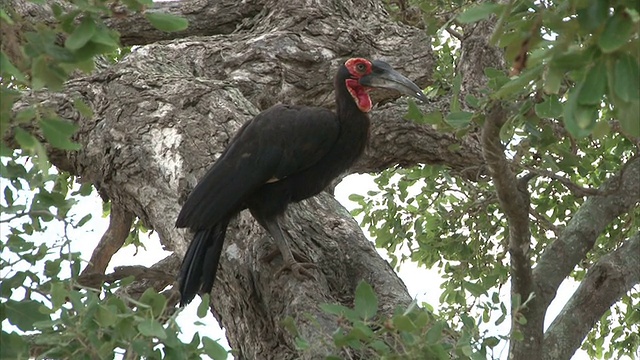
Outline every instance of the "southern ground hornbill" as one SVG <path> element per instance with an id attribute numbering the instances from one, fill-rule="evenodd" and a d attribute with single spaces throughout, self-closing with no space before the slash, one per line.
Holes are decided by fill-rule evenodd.
<path id="1" fill-rule="evenodd" d="M 368 94 L 371 88 L 391 88 L 424 101 L 426 97 L 416 85 L 381 61 L 371 61 L 361 58 L 351 58 L 340 67 L 334 80 L 336 104 L 336 114 L 325 108 L 287 105 L 276 105 L 266 110 L 242 126 L 220 157 L 195 187 L 182 208 L 176 223 L 179 228 L 187 227 L 194 231 L 195 235 L 183 260 L 178 279 L 182 305 L 189 303 L 198 292 L 211 292 L 229 221 L 242 210 L 248 208 L 254 217 L 272 236 L 283 258 L 284 269 L 288 269 L 299 279 L 312 276 L 307 269 L 315 265 L 296 261 L 280 227 L 279 222 L 289 203 L 303 200 L 319 193 L 329 185 L 331 181 L 348 169 L 363 152 L 369 136 L 370 121 L 367 114 L 373 105 Z"/>

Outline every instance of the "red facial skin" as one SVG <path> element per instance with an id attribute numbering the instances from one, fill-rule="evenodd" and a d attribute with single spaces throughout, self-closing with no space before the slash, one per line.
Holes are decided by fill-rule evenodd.
<path id="1" fill-rule="evenodd" d="M 372 70 L 372 66 L 371 62 L 363 58 L 353 58 L 346 61 L 345 66 L 353 77 L 345 81 L 346 87 L 356 103 L 358 107 L 362 112 L 366 113 L 370 111 L 372 107 L 372 103 L 368 93 L 371 89 L 360 84 L 359 79 L 363 76 L 370 74 Z"/>

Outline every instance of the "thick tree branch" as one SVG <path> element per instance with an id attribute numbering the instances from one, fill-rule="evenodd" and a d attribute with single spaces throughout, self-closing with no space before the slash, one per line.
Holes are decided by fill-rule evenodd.
<path id="1" fill-rule="evenodd" d="M 570 359 L 581 344 L 583 340 L 605 312 L 627 292 L 640 282 L 640 233 L 637 233 L 624 242 L 622 246 L 613 252 L 602 257 L 589 271 L 569 301 L 547 330 L 544 337 L 545 360 Z"/>
<path id="2" fill-rule="evenodd" d="M 110 215 L 110 222 L 108 227 L 92 254 L 91 258 L 87 267 L 83 270 L 82 274 L 89 274 L 93 273 L 100 274 L 104 274 L 107 267 L 112 257 L 123 245 L 130 231 L 134 218 L 133 214 L 117 203 L 112 203 Z"/>
<path id="3" fill-rule="evenodd" d="M 122 5 L 112 8 L 114 16 L 103 18 L 108 27 L 119 32 L 122 46 L 144 45 L 156 42 L 195 36 L 206 36 L 231 33 L 257 15 L 269 4 L 268 0 L 235 1 L 231 0 L 181 0 L 173 1 L 154 2 L 152 6 L 140 14 L 132 14 Z M 20 36 L 9 36 L 33 30 L 36 24 L 46 25 L 53 28 L 57 22 L 51 10 L 50 5 L 55 4 L 63 9 L 71 9 L 70 4 L 64 1 L 56 0 L 49 0 L 43 5 L 26 0 L 9 0 L 1 6 L 7 13 L 20 18 L 13 27 L 3 23 L 3 40 L 12 39 L 11 44 L 3 44 L 3 49 L 6 49 L 9 56 L 17 54 L 17 48 L 24 39 Z M 183 31 L 177 32 L 167 32 L 161 31 L 152 26 L 150 22 L 144 18 L 144 12 L 157 12 L 181 16 L 189 21 L 189 27 Z"/>
<path id="4" fill-rule="evenodd" d="M 500 130 L 507 118 L 507 113 L 500 103 L 493 103 L 487 113 L 482 134 L 483 154 L 491 175 L 501 207 L 508 220 L 509 248 L 511 268 L 511 281 L 512 303 L 514 314 L 512 318 L 512 333 L 516 331 L 521 332 L 526 340 L 519 342 L 514 340 L 510 341 L 510 359 L 539 359 L 542 352 L 543 316 L 539 316 L 540 309 L 536 306 L 536 300 L 529 297 L 535 293 L 529 253 L 531 236 L 529 225 L 529 215 L 530 197 L 526 188 L 526 181 L 519 181 L 510 168 L 500 140 Z M 527 320 L 527 324 L 523 325 L 516 321 L 518 316 L 524 316 Z M 515 308 L 529 299 L 526 309 Z"/>
<path id="5" fill-rule="evenodd" d="M 547 305 L 552 301 L 559 286 L 579 262 L 583 260 L 594 245 L 597 238 L 602 233 L 609 223 L 621 215 L 629 211 L 640 203 L 640 157 L 636 156 L 627 163 L 620 174 L 611 178 L 598 189 L 607 195 L 589 197 L 573 216 L 562 232 L 561 236 L 546 248 L 533 272 L 535 281 L 541 291 L 541 301 Z"/>
<path id="6" fill-rule="evenodd" d="M 121 43 L 125 46 L 150 44 L 156 42 L 196 36 L 208 36 L 222 34 L 229 34 L 234 31 L 249 19 L 260 13 L 268 1 L 262 0 L 241 1 L 229 0 L 181 0 L 175 1 L 154 2 L 152 7 L 145 12 L 158 12 L 181 16 L 189 21 L 188 29 L 178 32 L 166 32 L 158 30 L 149 23 L 142 14 L 113 17 L 106 19 L 106 23 L 110 28 L 118 31 L 121 35 Z"/>
<path id="7" fill-rule="evenodd" d="M 350 171 L 355 172 L 377 172 L 398 165 L 402 167 L 407 167 L 419 164 L 438 165 L 445 165 L 461 176 L 472 181 L 477 181 L 486 176 L 487 171 L 478 139 L 472 136 L 467 136 L 461 139 L 456 137 L 453 133 L 440 132 L 427 125 L 421 125 L 405 119 L 407 109 L 403 100 L 395 103 L 385 104 L 381 108 L 375 109 L 371 115 L 372 121 L 372 129 L 370 141 L 364 156 Z M 448 104 L 432 104 L 419 105 L 427 111 L 437 111 L 446 112 Z"/>

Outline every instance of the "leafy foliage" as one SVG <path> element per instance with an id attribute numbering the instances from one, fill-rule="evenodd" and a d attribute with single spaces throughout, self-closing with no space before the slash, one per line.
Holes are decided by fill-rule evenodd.
<path id="1" fill-rule="evenodd" d="M 48 109 L 33 105 L 21 109 L 16 116 L 11 115 L 13 103 L 21 91 L 58 91 L 74 71 L 92 72 L 97 56 L 116 61 L 129 50 L 121 48 L 118 34 L 104 26 L 103 15 L 111 16 L 114 2 L 97 2 L 71 1 L 64 8 L 56 3 L 50 6 L 58 25 L 51 27 L 37 26 L 25 34 L 21 50 L 24 57 L 13 62 L 5 52 L 1 52 L 0 125 L 3 139 L 12 131 L 16 149 L 10 149 L 3 140 L 0 149 L 0 170 L 3 192 L 0 223 L 4 240 L 0 242 L 2 278 L 0 293 L 0 310 L 2 325 L 0 357 L 4 359 L 45 358 L 112 358 L 117 354 L 129 354 L 148 358 L 199 359 L 203 353 L 214 359 L 225 359 L 228 353 L 215 341 L 196 334 L 188 344 L 179 339 L 180 330 L 167 308 L 167 298 L 150 288 L 137 300 L 117 292 L 134 279 L 127 279 L 95 289 L 85 288 L 76 281 L 82 267 L 80 255 L 69 250 L 70 239 L 68 231 L 81 228 L 92 218 L 90 214 L 70 215 L 78 197 L 91 194 L 93 187 L 87 183 L 75 185 L 77 178 L 53 168 L 46 155 L 46 147 L 72 151 L 79 150 L 81 146 L 72 140 L 78 126 L 62 119 Z M 187 25 L 186 20 L 163 14 L 148 15 L 151 23 L 166 31 L 184 29 Z M 1 9 L 0 16 L 3 26 L 20 26 L 22 21 L 7 9 Z M 138 233 L 147 231 L 139 219 L 134 225 L 127 243 L 139 244 Z M 124 2 L 129 11 L 141 11 L 153 2 L 143 0 Z M 86 118 L 93 115 L 90 107 L 78 99 L 75 103 L 76 110 Z M 63 234 L 61 238 L 42 241 L 45 230 L 50 237 L 57 224 L 62 224 Z"/>
<path id="2" fill-rule="evenodd" d="M 513 171 L 521 177 L 530 176 L 532 252 L 531 257 L 535 262 L 545 247 L 558 238 L 562 229 L 584 201 L 584 197 L 621 169 L 621 165 L 637 153 L 640 142 L 639 47 L 639 3 L 630 1 L 515 1 L 503 3 L 436 2 L 418 0 L 410 3 L 422 10 L 427 30 L 435 35 L 434 44 L 438 57 L 434 83 L 424 91 L 433 99 L 452 91 L 455 96 L 448 115 L 422 114 L 414 103 L 409 106 L 408 119 L 462 136 L 483 124 L 483 110 L 495 101 L 510 105 L 511 114 L 500 134 Z M 369 192 L 367 196 L 353 195 L 350 199 L 359 205 L 352 213 L 361 217 L 361 225 L 368 229 L 377 246 L 387 250 L 394 267 L 408 260 L 439 269 L 445 280 L 438 310 L 443 318 L 454 319 L 452 327 L 460 329 L 469 315 L 475 324 L 502 323 L 510 314 L 517 321 L 527 321 L 518 317 L 516 303 L 511 311 L 499 298 L 499 291 L 509 278 L 508 229 L 492 183 L 484 179 L 470 181 L 445 168 L 430 165 L 406 169 L 389 169 L 376 176 L 378 190 Z M 452 65 L 461 60 L 457 36 L 464 36 L 465 26 L 494 16 L 498 23 L 490 42 L 505 50 L 510 70 L 485 68 L 488 89 L 480 96 L 460 93 L 460 74 Z M 617 358 L 625 355 L 633 357 L 639 349 L 637 310 L 640 303 L 640 293 L 634 290 L 622 298 L 591 332 L 582 347 L 593 357 Z M 571 275 L 577 281 L 582 280 L 588 268 L 640 228 L 640 208 L 615 220 L 600 236 L 595 247 Z"/>
<path id="3" fill-rule="evenodd" d="M 337 350 L 337 354 L 326 356 L 327 360 L 340 359 L 340 351 L 356 350 L 376 359 L 425 359 L 429 360 L 450 359 L 453 353 L 459 358 L 486 359 L 486 346 L 482 345 L 474 346 L 474 337 L 477 333 L 477 328 L 470 317 L 465 318 L 465 324 L 461 333 L 454 334 L 447 324 L 447 320 L 434 314 L 428 305 L 421 307 L 414 302 L 405 308 L 397 308 L 390 317 L 379 313 L 377 297 L 372 287 L 365 282 L 360 282 L 356 289 L 353 308 L 337 304 L 321 304 L 323 312 L 339 317 L 339 326 L 333 333 L 330 342 Z M 299 338 L 300 350 L 307 349 L 306 340 Z M 290 330 L 297 335 L 297 329 L 290 324 Z M 453 336 L 459 336 L 458 340 Z"/>

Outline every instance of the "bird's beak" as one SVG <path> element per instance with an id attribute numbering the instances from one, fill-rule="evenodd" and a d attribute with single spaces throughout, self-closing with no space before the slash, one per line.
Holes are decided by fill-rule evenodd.
<path id="1" fill-rule="evenodd" d="M 394 89 L 403 94 L 411 96 L 424 102 L 427 102 L 427 98 L 419 87 L 407 78 L 396 71 L 392 67 L 386 63 L 381 61 L 372 61 L 372 72 L 369 74 L 362 77 L 359 81 L 361 85 L 369 87 Z"/>

